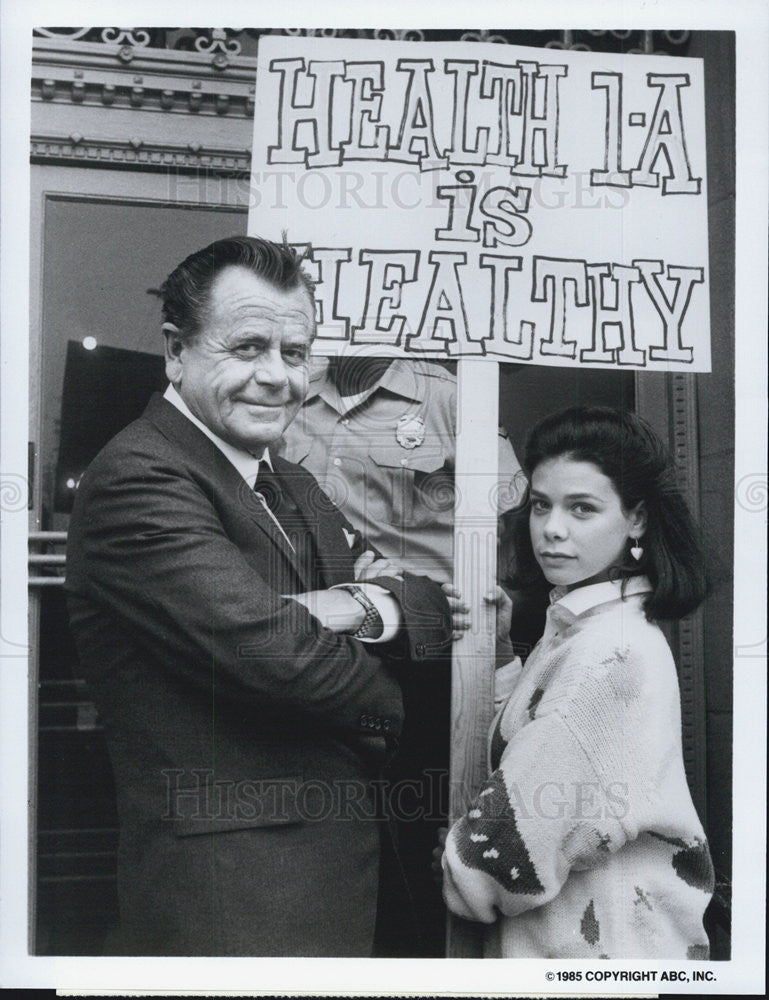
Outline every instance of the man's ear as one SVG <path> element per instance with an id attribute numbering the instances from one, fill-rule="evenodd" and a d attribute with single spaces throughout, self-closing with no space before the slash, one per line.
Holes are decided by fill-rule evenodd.
<path id="1" fill-rule="evenodd" d="M 642 537 L 646 530 L 648 521 L 647 513 L 644 502 L 640 501 L 629 513 L 628 518 L 631 529 L 630 533 L 634 537 L 638 538 Z"/>
<path id="2" fill-rule="evenodd" d="M 165 363 L 166 376 L 172 384 L 177 385 L 181 382 L 182 368 L 182 361 L 181 357 L 184 346 L 184 339 L 178 327 L 172 323 L 166 322 L 161 325 L 165 340 Z"/>

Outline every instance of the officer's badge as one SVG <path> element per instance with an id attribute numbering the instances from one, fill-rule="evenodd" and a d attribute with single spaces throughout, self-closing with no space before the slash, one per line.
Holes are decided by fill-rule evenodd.
<path id="1" fill-rule="evenodd" d="M 413 414 L 405 414 L 399 418 L 396 429 L 396 439 L 399 445 L 407 449 L 412 449 L 422 444 L 425 436 L 425 424 L 422 418 Z"/>

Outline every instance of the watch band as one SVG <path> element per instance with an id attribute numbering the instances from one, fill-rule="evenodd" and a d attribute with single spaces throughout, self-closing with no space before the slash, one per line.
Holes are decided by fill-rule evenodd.
<path id="1" fill-rule="evenodd" d="M 355 584 L 345 584 L 338 587 L 349 592 L 353 597 L 364 609 L 366 613 L 362 624 L 351 634 L 357 638 L 377 638 L 382 634 L 384 626 L 381 616 L 376 606 L 361 587 Z"/>

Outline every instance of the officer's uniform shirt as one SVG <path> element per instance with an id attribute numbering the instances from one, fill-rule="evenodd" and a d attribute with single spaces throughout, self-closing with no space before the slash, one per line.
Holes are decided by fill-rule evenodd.
<path id="1" fill-rule="evenodd" d="M 440 366 L 421 360 L 394 359 L 376 384 L 354 397 L 341 397 L 335 385 L 326 376 L 328 361 L 321 358 L 311 376 L 307 401 L 286 432 L 281 451 L 286 459 L 301 464 L 314 474 L 326 492 L 352 522 L 383 555 L 400 561 L 406 570 L 447 582 L 453 578 L 453 535 L 456 404 L 456 376 Z M 508 437 L 500 430 L 498 483 L 495 489 L 499 513 L 516 505 L 521 487 L 520 467 Z"/>

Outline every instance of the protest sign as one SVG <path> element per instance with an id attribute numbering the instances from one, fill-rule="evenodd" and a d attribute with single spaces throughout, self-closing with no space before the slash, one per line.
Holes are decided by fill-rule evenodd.
<path id="1" fill-rule="evenodd" d="M 438 358 L 486 358 L 528 364 L 659 371 L 708 371 L 710 367 L 703 78 L 700 60 L 653 56 L 628 56 L 470 43 L 425 43 L 265 36 L 260 41 L 255 113 L 251 216 L 257 232 L 274 237 L 287 228 L 289 241 L 309 244 L 309 266 L 318 282 L 318 350 Z"/>

